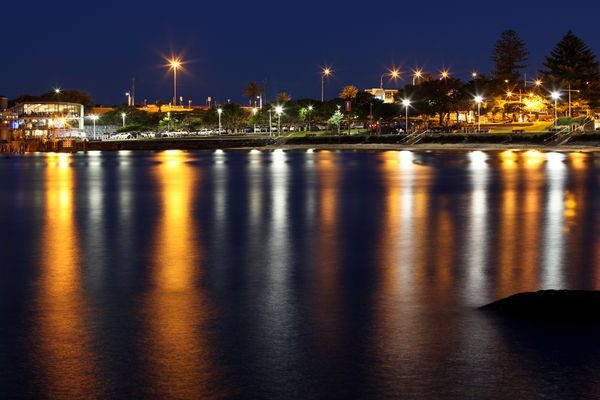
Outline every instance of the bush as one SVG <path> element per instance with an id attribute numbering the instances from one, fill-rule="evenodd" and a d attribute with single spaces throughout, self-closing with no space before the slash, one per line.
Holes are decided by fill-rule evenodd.
<path id="1" fill-rule="evenodd" d="M 475 143 L 501 143 L 506 142 L 511 140 L 511 136 L 507 134 L 471 134 L 467 136 L 468 142 Z"/>
<path id="2" fill-rule="evenodd" d="M 464 143 L 467 139 L 467 135 L 463 134 L 441 134 L 437 135 L 425 135 L 421 142 L 424 143 Z"/>
<path id="3" fill-rule="evenodd" d="M 365 136 L 366 138 L 365 142 L 370 143 L 396 143 L 403 140 L 407 135 L 403 134 L 397 134 L 393 135 L 375 135 Z"/>
<path id="4" fill-rule="evenodd" d="M 130 132 L 135 132 L 152 131 L 153 129 L 149 127 L 145 127 L 140 125 L 141 124 L 131 124 L 117 129 L 116 130 L 117 133 Z"/>
<path id="5" fill-rule="evenodd" d="M 589 141 L 593 141 L 595 142 L 600 141 L 600 133 L 593 132 L 595 133 L 586 133 L 576 134 L 572 136 L 571 141 L 578 141 L 582 142 Z"/>

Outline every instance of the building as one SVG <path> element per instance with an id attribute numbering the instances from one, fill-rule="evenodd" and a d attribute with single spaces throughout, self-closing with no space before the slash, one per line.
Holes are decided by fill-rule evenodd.
<path id="1" fill-rule="evenodd" d="M 395 102 L 394 97 L 394 95 L 398 93 L 398 90 L 386 89 L 376 88 L 372 88 L 374 89 L 365 89 L 365 92 L 370 93 L 377 99 L 381 100 L 385 103 L 393 103 Z"/>
<path id="2" fill-rule="evenodd" d="M 8 129 L 3 129 L 1 140 L 31 139 L 45 137 L 62 137 L 79 136 L 79 132 L 84 128 L 84 106 L 80 104 L 76 103 L 41 101 L 36 102 L 24 102 L 8 109 L 2 113 L 3 126 Z"/>

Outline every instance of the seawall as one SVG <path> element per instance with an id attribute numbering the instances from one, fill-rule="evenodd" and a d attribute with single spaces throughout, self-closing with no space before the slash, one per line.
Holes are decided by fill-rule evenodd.
<path id="1" fill-rule="evenodd" d="M 252 147 L 262 147 L 273 143 L 275 139 L 269 138 L 229 138 L 174 139 L 146 139 L 138 140 L 134 139 L 124 140 L 94 141 L 61 140 L 51 141 L 32 140 L 18 141 L 0 144 L 0 152 L 9 153 L 42 152 L 62 152 L 69 153 L 83 151 L 157 150 L 169 150 L 173 149 L 186 150 L 203 150 Z"/>

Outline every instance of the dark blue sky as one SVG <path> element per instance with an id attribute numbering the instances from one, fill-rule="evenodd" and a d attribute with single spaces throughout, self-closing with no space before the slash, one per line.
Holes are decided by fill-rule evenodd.
<path id="1" fill-rule="evenodd" d="M 404 79 L 395 83 L 384 77 L 384 87 L 400 87 L 411 80 L 410 70 L 418 67 L 434 75 L 447 68 L 451 75 L 468 81 L 472 72 L 489 73 L 493 66 L 489 56 L 502 30 L 516 30 L 531 52 L 527 76 L 533 76 L 554 45 L 571 29 L 600 57 L 600 39 L 593 18 L 600 10 L 597 0 L 566 3 L 555 0 L 511 3 L 474 1 L 452 2 L 433 1 L 412 3 L 386 0 L 331 2 L 308 0 L 303 2 L 265 1 L 155 1 L 137 2 L 123 1 L 85 2 L 68 0 L 59 2 L 9 2 L 3 5 L 4 44 L 1 68 L 0 94 L 10 99 L 25 93 L 37 95 L 56 87 L 89 91 L 95 102 L 110 106 L 127 101 L 125 93 L 131 89 L 131 77 L 136 76 L 136 102 L 163 100 L 168 103 L 173 97 L 173 76 L 164 57 L 181 56 L 186 71 L 178 71 L 177 94 L 183 96 L 184 104 L 205 105 L 208 96 L 222 104 L 228 101 L 249 104 L 240 92 L 249 81 L 269 80 L 268 93 L 271 100 L 277 93 L 286 92 L 294 98 L 320 98 L 322 69 L 326 66 L 333 68 L 333 76 L 325 80 L 325 99 L 336 97 L 344 85 L 355 85 L 361 90 L 379 86 L 381 74 L 394 67 L 399 68 Z"/>

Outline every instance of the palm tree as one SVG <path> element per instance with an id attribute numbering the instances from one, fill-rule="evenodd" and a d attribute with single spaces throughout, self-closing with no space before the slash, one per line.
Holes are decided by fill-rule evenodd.
<path id="1" fill-rule="evenodd" d="M 256 105 L 256 97 L 264 93 L 262 86 L 255 82 L 251 82 L 247 84 L 247 85 L 242 92 L 242 93 L 244 97 L 251 96 L 252 98 L 252 104 L 254 108 Z"/>
<path id="2" fill-rule="evenodd" d="M 161 109 L 164 104 L 165 103 L 161 100 L 157 100 L 155 103 L 155 105 L 158 107 L 158 111 L 161 112 Z"/>
<path id="3" fill-rule="evenodd" d="M 340 98 L 345 99 L 355 98 L 358 92 L 358 89 L 354 86 L 345 86 L 343 89 L 342 93 L 340 93 Z"/>
<path id="4" fill-rule="evenodd" d="M 277 95 L 274 100 L 278 103 L 283 102 L 285 102 L 291 100 L 291 96 L 284 92 Z"/>

